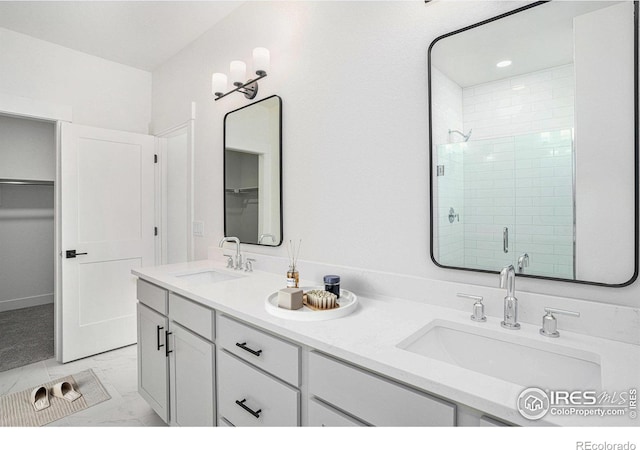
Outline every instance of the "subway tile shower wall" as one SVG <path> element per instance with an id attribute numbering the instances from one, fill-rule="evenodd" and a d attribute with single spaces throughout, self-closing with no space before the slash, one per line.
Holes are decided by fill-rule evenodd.
<path id="1" fill-rule="evenodd" d="M 473 129 L 473 139 L 491 138 L 570 128 L 574 127 L 574 64 L 568 64 L 470 87 L 463 88 L 463 119 L 465 130 Z"/>
<path id="2" fill-rule="evenodd" d="M 498 269 L 504 265 L 516 263 L 518 256 L 526 252 L 531 256 L 529 270 L 534 274 L 571 279 L 574 275 L 573 246 L 573 108 L 574 90 L 573 64 L 569 64 L 463 89 L 441 81 L 443 74 L 434 74 L 434 81 L 440 88 L 433 93 L 435 111 L 437 98 L 450 98 L 462 90 L 463 130 L 474 130 L 469 142 L 460 142 L 459 138 L 435 140 L 438 165 L 445 165 L 445 176 L 438 177 L 436 201 L 438 216 L 436 259 L 443 265 L 485 269 Z M 457 216 L 453 223 L 449 222 L 449 205 L 455 205 Z M 509 230 L 508 252 L 503 245 L 503 231 L 505 227 Z M 457 116 L 450 110 L 446 115 L 451 119 Z"/>

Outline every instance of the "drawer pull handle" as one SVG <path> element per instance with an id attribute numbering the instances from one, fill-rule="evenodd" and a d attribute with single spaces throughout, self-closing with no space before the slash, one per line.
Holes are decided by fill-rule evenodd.
<path id="1" fill-rule="evenodd" d="M 157 350 L 159 351 L 165 345 L 160 343 L 160 331 L 164 329 L 164 327 L 158 326 L 157 327 Z"/>
<path id="2" fill-rule="evenodd" d="M 168 339 L 169 341 L 169 335 L 171 335 L 174 333 L 167 331 L 165 331 L 165 356 L 168 357 L 171 352 L 172 354 L 173 350 L 169 350 L 169 344 Z"/>
<path id="3" fill-rule="evenodd" d="M 240 401 L 236 400 L 235 403 L 251 414 L 255 417 L 258 418 L 260 417 L 261 409 L 254 411 L 252 409 L 245 405 L 246 399 L 246 398 Z"/>
<path id="4" fill-rule="evenodd" d="M 256 356 L 260 356 L 262 352 L 262 350 L 254 350 L 246 346 L 246 342 L 242 342 L 244 343 L 236 343 L 236 347 L 237 346 L 250 353 Z"/>

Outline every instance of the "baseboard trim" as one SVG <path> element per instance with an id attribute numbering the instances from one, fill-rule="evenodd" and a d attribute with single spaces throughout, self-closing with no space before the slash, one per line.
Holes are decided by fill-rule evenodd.
<path id="1" fill-rule="evenodd" d="M 43 305 L 47 304 L 54 303 L 54 293 L 44 294 L 36 296 L 15 299 L 11 299 L 5 300 L 0 301 L 0 312 L 8 311 L 30 307 Z"/>

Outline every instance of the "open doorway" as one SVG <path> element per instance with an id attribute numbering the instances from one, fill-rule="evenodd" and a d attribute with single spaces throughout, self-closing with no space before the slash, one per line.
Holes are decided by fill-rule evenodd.
<path id="1" fill-rule="evenodd" d="M 0 135 L 3 141 L 0 150 L 0 372 L 54 357 L 55 228 L 54 215 L 54 184 L 56 173 L 56 126 L 54 122 L 4 115 L 0 115 Z"/>
<path id="2" fill-rule="evenodd" d="M 184 262 L 192 260 L 193 250 L 193 241 L 191 232 L 193 191 L 192 174 L 193 154 L 192 150 L 193 136 L 193 119 L 187 122 L 158 135 L 158 145 L 159 165 L 157 173 L 158 177 L 156 185 L 157 195 L 157 213 L 160 225 L 158 232 L 159 237 L 156 248 L 157 264 L 170 264 Z"/>

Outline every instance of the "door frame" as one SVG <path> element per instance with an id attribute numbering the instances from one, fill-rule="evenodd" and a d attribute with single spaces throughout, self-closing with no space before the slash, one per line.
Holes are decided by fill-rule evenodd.
<path id="1" fill-rule="evenodd" d="M 187 215 L 185 219 L 187 223 L 187 261 L 192 261 L 194 257 L 194 242 L 192 228 L 194 217 L 194 170 L 195 102 L 192 102 L 190 110 L 190 119 L 154 134 L 156 138 L 156 153 L 158 157 L 158 163 L 155 169 L 155 222 L 160 225 L 155 244 L 155 261 L 156 265 L 166 264 L 167 237 L 165 232 L 167 221 L 166 201 L 167 195 L 166 177 L 167 175 L 166 150 L 167 139 L 183 131 L 187 134 Z"/>
<path id="2" fill-rule="evenodd" d="M 29 98 L 0 93 L 0 114 L 26 119 L 34 119 L 54 123 L 56 128 L 55 139 L 56 154 L 55 159 L 54 196 L 54 288 L 53 292 L 54 302 L 54 356 L 57 362 L 61 362 L 62 335 L 61 318 L 61 304 L 60 299 L 61 281 L 60 257 L 61 253 L 60 242 L 61 233 L 60 220 L 60 130 L 62 122 L 73 122 L 73 111 L 71 106 L 35 100 Z"/>

